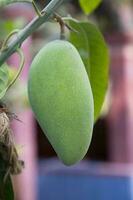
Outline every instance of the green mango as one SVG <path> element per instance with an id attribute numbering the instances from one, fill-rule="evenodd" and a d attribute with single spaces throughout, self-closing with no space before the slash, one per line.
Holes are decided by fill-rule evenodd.
<path id="1" fill-rule="evenodd" d="M 91 141 L 94 119 L 94 105 L 91 87 L 84 65 L 78 52 L 74 46 L 70 43 L 66 41 L 56 40 L 45 45 L 35 57 L 32 63 L 29 74 L 28 86 L 28 90 L 29 100 L 33 111 L 41 127 L 57 154 L 60 160 L 66 165 L 72 165 L 83 159 L 87 151 Z"/>

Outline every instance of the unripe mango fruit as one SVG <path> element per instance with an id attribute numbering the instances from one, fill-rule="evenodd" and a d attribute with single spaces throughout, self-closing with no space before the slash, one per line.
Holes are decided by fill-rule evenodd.
<path id="1" fill-rule="evenodd" d="M 83 63 L 78 52 L 74 46 L 70 43 L 66 41 L 56 40 L 45 45 L 35 57 L 32 63 L 29 74 L 28 87 L 28 92 L 30 104 L 41 127 L 57 154 L 60 159 L 66 165 L 71 165 L 76 163 L 82 159 L 85 155 L 89 147 L 92 136 L 92 132 L 94 120 L 94 109 L 93 98 L 90 83 Z"/>

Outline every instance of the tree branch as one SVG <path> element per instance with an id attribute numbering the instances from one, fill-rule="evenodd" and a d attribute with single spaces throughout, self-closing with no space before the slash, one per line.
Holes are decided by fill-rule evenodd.
<path id="1" fill-rule="evenodd" d="M 44 15 L 40 17 L 36 17 L 23 29 L 18 32 L 17 36 L 13 39 L 12 40 L 8 45 L 8 47 L 5 51 L 1 52 L 0 53 L 0 66 L 12 55 L 23 42 L 25 40 L 37 29 L 49 19 L 50 17 L 65 0 L 51 0 L 51 1 L 43 10 Z"/>

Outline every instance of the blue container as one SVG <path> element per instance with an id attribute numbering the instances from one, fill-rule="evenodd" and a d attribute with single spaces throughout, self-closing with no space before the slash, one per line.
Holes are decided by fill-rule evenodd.
<path id="1" fill-rule="evenodd" d="M 133 190 L 131 170 L 123 165 L 108 165 L 97 163 L 82 162 L 74 167 L 66 167 L 56 160 L 50 160 L 48 161 L 44 161 L 40 162 L 39 169 L 39 179 L 38 200 L 44 200 L 42 199 L 51 200 L 133 200 L 133 193 L 132 188 Z"/>

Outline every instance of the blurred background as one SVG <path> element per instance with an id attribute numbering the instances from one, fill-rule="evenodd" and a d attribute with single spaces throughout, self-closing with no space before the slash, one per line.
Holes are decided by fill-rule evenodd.
<path id="1" fill-rule="evenodd" d="M 65 167 L 58 159 L 53 149 L 44 135 L 35 119 L 28 103 L 26 87 L 28 72 L 32 59 L 41 47 L 49 41 L 54 39 L 59 38 L 59 28 L 58 24 L 50 22 L 43 26 L 24 42 L 23 47 L 26 59 L 25 67 L 20 78 L 15 85 L 6 96 L 5 100 L 11 110 L 17 114 L 22 122 L 13 121 L 12 125 L 14 132 L 16 143 L 22 146 L 20 155 L 25 162 L 25 169 L 21 175 L 14 177 L 14 186 L 16 194 L 16 200 L 75 200 L 89 200 L 133 200 L 133 2 L 129 0 L 103 0 L 102 3 L 88 19 L 97 25 L 104 35 L 109 47 L 111 60 L 110 67 L 110 75 L 109 86 L 106 99 L 100 117 L 95 124 L 94 129 L 92 142 L 87 154 L 83 161 L 72 167 Z M 30 4 L 15 4 L 0 10 L 0 44 L 6 35 L 14 29 L 23 27 L 35 16 L 35 12 Z M 86 20 L 87 18 L 83 13 L 79 5 L 77 0 L 73 0 L 63 5 L 58 12 L 63 16 L 71 15 L 77 19 Z M 17 55 L 14 55 L 7 61 L 12 67 L 12 72 L 14 74 L 19 62 Z M 38 1 L 40 8 L 44 7 L 44 0 Z M 45 1 L 46 5 L 49 2 Z"/>

